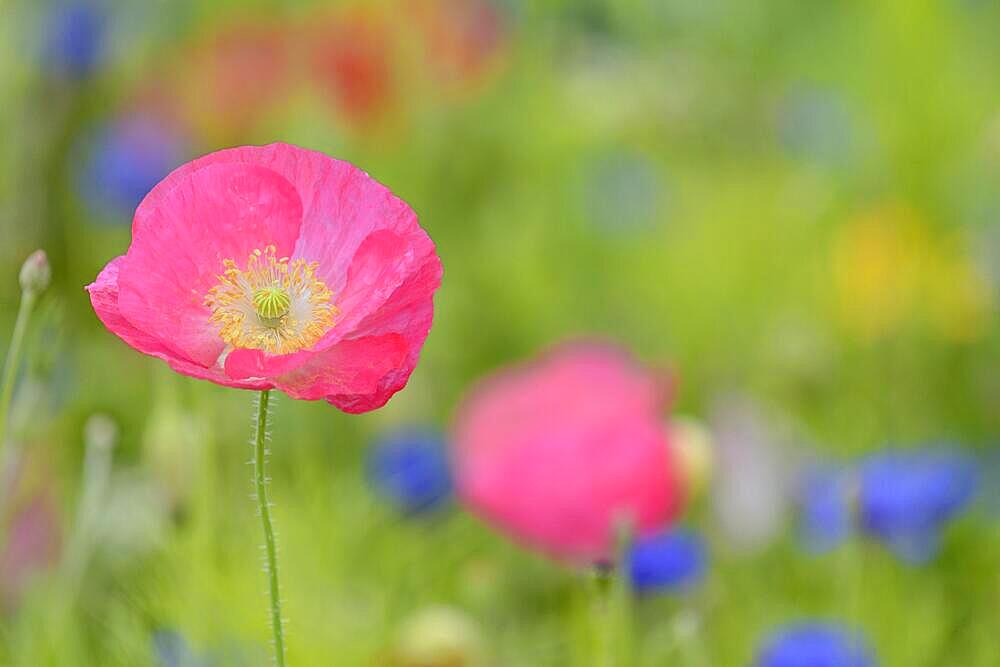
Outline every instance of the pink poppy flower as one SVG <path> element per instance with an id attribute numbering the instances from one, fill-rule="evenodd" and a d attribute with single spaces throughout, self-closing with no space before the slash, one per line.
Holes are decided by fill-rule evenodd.
<path id="1" fill-rule="evenodd" d="M 552 555 L 577 562 L 607 560 L 612 554 L 616 521 L 625 520 L 639 536 L 656 530 L 679 514 L 685 498 L 679 461 L 670 448 L 669 431 L 660 414 L 667 400 L 667 383 L 659 376 L 636 365 L 624 352 L 610 346 L 595 344 L 577 344 L 560 347 L 536 363 L 506 370 L 489 378 L 471 394 L 458 413 L 454 438 L 456 483 L 462 497 L 475 512 L 519 539 Z"/>
<path id="2" fill-rule="evenodd" d="M 443 271 L 433 244 L 408 206 L 361 170 L 320 153 L 285 144 L 228 149 L 204 156 L 175 170 L 148 194 L 136 211 L 128 253 L 111 261 L 88 288 L 95 311 L 105 326 L 137 350 L 164 360 L 177 372 L 228 386 L 258 390 L 277 388 L 297 399 L 324 399 L 347 412 L 363 412 L 380 407 L 408 381 L 432 322 L 434 294 Z"/>

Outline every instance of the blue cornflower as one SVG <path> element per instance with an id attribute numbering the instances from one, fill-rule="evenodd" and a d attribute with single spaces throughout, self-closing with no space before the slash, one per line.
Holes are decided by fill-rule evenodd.
<path id="1" fill-rule="evenodd" d="M 405 513 L 418 513 L 438 508 L 450 500 L 453 490 L 453 483 L 450 465 L 443 436 L 432 430 L 416 428 L 405 428 L 390 433 L 379 439 L 369 451 L 367 470 L 369 481 L 375 491 Z"/>
<path id="2" fill-rule="evenodd" d="M 814 623 L 801 623 L 784 628 L 773 634 L 765 643 L 754 664 L 755 667 L 873 667 L 877 664 L 869 647 L 860 634 L 851 632 L 837 625 Z"/>
<path id="3" fill-rule="evenodd" d="M 43 57 L 45 66 L 54 74 L 75 79 L 83 79 L 90 75 L 97 67 L 103 55 L 107 18 L 103 8 L 92 0 L 81 0 L 73 2 L 59 2 L 49 11 L 43 26 Z"/>
<path id="4" fill-rule="evenodd" d="M 646 593 L 661 591 L 677 592 L 689 589 L 701 581 L 707 568 L 707 548 L 701 537 L 695 532 L 683 529 L 673 529 L 666 532 L 637 540 L 629 551 L 627 565 L 632 586 L 637 592 Z"/>
<path id="5" fill-rule="evenodd" d="M 88 152 L 84 159 L 80 176 L 82 195 L 102 217 L 128 222 L 137 206 L 153 187 L 184 160 L 187 154 L 187 145 L 177 130 L 164 120 L 148 114 L 132 114 L 117 119 L 99 131 L 87 147 Z"/>
<path id="6" fill-rule="evenodd" d="M 851 535 L 853 521 L 850 498 L 853 477 L 849 470 L 827 466 L 817 466 L 806 471 L 803 483 L 799 493 L 800 517 L 799 524 L 801 534 L 806 546 L 810 551 L 821 552 L 832 550 Z"/>
<path id="7" fill-rule="evenodd" d="M 912 562 L 926 562 L 937 552 L 941 527 L 967 507 L 975 494 L 977 479 L 975 463 L 971 457 L 952 450 L 935 449 L 910 452 L 892 451 L 873 455 L 863 462 L 860 469 L 860 523 L 865 532 L 881 540 L 898 556 Z"/>
<path id="8" fill-rule="evenodd" d="M 977 486 L 977 475 L 974 459 L 957 451 L 940 447 L 906 451 L 896 450 L 883 452 L 864 458 L 855 470 L 818 468 L 807 473 L 800 498 L 801 529 L 804 540 L 811 549 L 821 551 L 833 548 L 848 537 L 853 526 L 884 544 L 898 557 L 913 563 L 926 562 L 937 553 L 942 528 L 970 504 Z"/>

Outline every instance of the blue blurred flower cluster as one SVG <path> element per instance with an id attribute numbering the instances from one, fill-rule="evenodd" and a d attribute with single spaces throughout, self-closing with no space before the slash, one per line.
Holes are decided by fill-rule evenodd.
<path id="1" fill-rule="evenodd" d="M 799 499 L 800 507 L 800 532 L 806 548 L 814 552 L 823 552 L 834 548 L 848 538 L 852 530 L 853 519 L 851 510 L 853 479 L 851 471 L 843 468 L 831 466 L 817 466 L 810 469 L 805 473 Z"/>
<path id="2" fill-rule="evenodd" d="M 881 542 L 900 558 L 911 563 L 925 563 L 937 554 L 943 527 L 971 503 L 977 489 L 977 471 L 973 457 L 953 449 L 934 447 L 907 451 L 888 450 L 866 457 L 854 468 L 817 467 L 805 474 L 799 499 L 802 536 L 807 547 L 815 551 L 825 551 L 833 548 L 849 537 L 855 529 Z"/>
<path id="3" fill-rule="evenodd" d="M 258 648 L 235 640 L 229 640 L 206 651 L 196 650 L 185 635 L 174 629 L 168 628 L 160 628 L 153 632 L 150 640 L 154 667 L 238 667 L 261 664 L 263 659 Z"/>
<path id="4" fill-rule="evenodd" d="M 417 514 L 441 508 L 449 502 L 453 493 L 453 480 L 444 437 L 441 433 L 426 428 L 406 427 L 388 433 L 379 438 L 368 453 L 367 474 L 370 485 L 377 494 L 405 514 Z"/>
<path id="5" fill-rule="evenodd" d="M 188 153 L 187 143 L 178 130 L 167 121 L 153 114 L 137 112 L 117 118 L 98 131 L 87 144 L 78 179 L 81 195 L 101 218 L 129 223 L 135 209 L 148 192 L 173 169 L 183 162 Z"/>
<path id="6" fill-rule="evenodd" d="M 162 629 L 155 632 L 152 637 L 152 653 L 158 664 L 162 667 L 207 667 L 210 663 L 198 656 L 182 635 L 175 631 L 167 629 Z"/>
<path id="7" fill-rule="evenodd" d="M 83 0 L 74 2 L 62 2 L 55 5 L 46 16 L 43 31 L 43 51 L 42 56 L 45 67 L 53 75 L 77 80 L 86 78 L 93 73 L 102 58 L 105 33 L 107 28 L 107 17 L 102 7 L 92 0 Z"/>
<path id="8" fill-rule="evenodd" d="M 683 528 L 677 528 L 635 541 L 629 552 L 627 566 L 633 589 L 642 594 L 661 592 L 683 592 L 691 589 L 703 579 L 708 563 L 707 547 L 699 534 Z"/>
<path id="9" fill-rule="evenodd" d="M 858 634 L 836 625 L 816 623 L 802 623 L 787 627 L 776 632 L 765 642 L 754 664 L 755 667 L 875 667 L 877 663 L 866 641 Z"/>

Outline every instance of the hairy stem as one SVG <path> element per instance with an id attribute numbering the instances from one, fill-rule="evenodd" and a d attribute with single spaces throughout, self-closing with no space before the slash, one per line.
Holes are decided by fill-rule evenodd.
<path id="1" fill-rule="evenodd" d="M 278 572 L 276 542 L 270 514 L 270 504 L 267 486 L 269 481 L 265 469 L 267 457 L 266 446 L 270 391 L 265 389 L 260 394 L 257 404 L 256 427 L 254 438 L 254 480 L 257 503 L 265 538 L 266 568 L 269 584 L 270 614 L 274 642 L 275 664 L 279 667 L 285 667 L 284 644 Z"/>
<path id="2" fill-rule="evenodd" d="M 31 311 L 35 300 L 35 294 L 30 291 L 24 291 L 21 298 L 14 330 L 6 358 L 2 382 L 0 386 L 0 463 L 3 463 L 4 448 L 6 437 L 7 420 L 23 341 Z"/>

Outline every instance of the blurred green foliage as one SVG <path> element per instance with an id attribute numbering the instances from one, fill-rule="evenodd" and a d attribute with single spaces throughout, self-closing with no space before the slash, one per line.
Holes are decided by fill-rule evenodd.
<path id="1" fill-rule="evenodd" d="M 291 665 L 386 665 L 401 624 L 424 606 L 446 604 L 464 609 L 482 631 L 491 665 L 588 665 L 588 604 L 579 574 L 516 548 L 458 509 L 431 520 L 406 522 L 378 503 L 363 483 L 365 442 L 391 425 L 416 422 L 446 426 L 459 397 L 483 373 L 571 336 L 608 336 L 679 372 L 678 410 L 706 417 L 721 394 L 745 393 L 790 424 L 796 445 L 839 459 L 885 445 L 948 438 L 981 450 L 1000 443 L 1000 339 L 995 322 L 1000 253 L 1000 8 L 972 0 L 854 2 L 629 0 L 499 3 L 489 49 L 445 63 L 453 79 L 435 79 L 433 50 L 402 1 L 364 5 L 387 29 L 372 43 L 389 61 L 387 108 L 358 120 L 310 79 L 310 31 L 353 9 L 308 3 L 218 2 L 110 6 L 105 57 L 85 79 L 53 73 L 43 56 L 48 5 L 8 0 L 0 11 L 0 343 L 6 344 L 16 311 L 19 263 L 38 246 L 50 253 L 54 279 L 30 327 L 24 371 L 15 398 L 11 439 L 57 500 L 63 546 L 72 542 L 83 477 L 84 423 L 99 412 L 118 425 L 108 538 L 94 546 L 77 581 L 58 566 L 40 572 L 0 619 L 0 665 L 152 665 L 153 632 L 174 628 L 199 653 L 214 652 L 221 664 L 264 665 L 267 653 L 264 584 L 247 466 L 252 395 L 174 376 L 161 363 L 136 354 L 98 324 L 82 288 L 129 243 L 128 216 L 95 212 L 78 185 L 86 142 L 105 121 L 135 108 L 169 111 L 188 133 L 191 156 L 236 143 L 294 142 L 356 163 L 410 203 L 437 244 L 446 270 L 433 330 L 410 386 L 378 412 L 358 417 L 278 396 L 272 465 Z M 865 628 L 885 666 L 997 665 L 1000 598 L 1000 534 L 996 517 L 978 513 L 949 530 L 943 554 L 928 567 L 904 567 L 875 547 L 856 545 L 819 558 L 801 554 L 789 533 L 754 555 L 728 550 L 706 500 L 689 514 L 713 538 L 713 564 L 706 586 L 683 598 L 643 599 L 635 605 L 636 664 L 747 665 L 764 631 L 798 617 L 838 618 Z M 222 32 L 246 24 L 265 25 L 293 45 L 289 67 L 244 98 L 267 109 L 238 125 L 206 101 L 197 55 Z M 445 17 L 466 3 L 443 3 Z"/>

